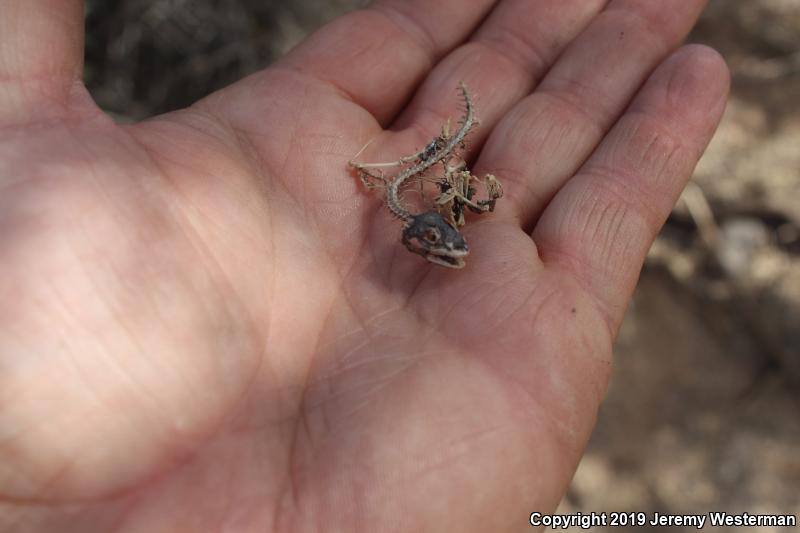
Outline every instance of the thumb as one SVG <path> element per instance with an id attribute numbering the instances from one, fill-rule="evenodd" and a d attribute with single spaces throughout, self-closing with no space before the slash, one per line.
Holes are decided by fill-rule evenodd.
<path id="1" fill-rule="evenodd" d="M 43 97 L 52 100 L 63 101 L 76 81 L 80 79 L 83 65 L 83 0 L 0 0 L 0 118 L 2 122 L 16 122 L 16 112 L 28 114 L 36 109 Z M 15 116 L 9 117 L 10 112 Z"/>
<path id="2" fill-rule="evenodd" d="M 45 77 L 79 79 L 83 62 L 83 0 L 0 0 L 0 78 L 21 80 Z"/>

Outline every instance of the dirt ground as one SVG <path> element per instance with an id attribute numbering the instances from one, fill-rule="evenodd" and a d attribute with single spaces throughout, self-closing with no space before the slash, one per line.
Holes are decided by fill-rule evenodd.
<path id="1" fill-rule="evenodd" d="M 686 514 L 719 511 L 800 515 L 800 177 L 800 0 L 712 0 L 689 40 L 713 45 L 726 57 L 733 74 L 732 96 L 721 127 L 697 169 L 692 183 L 652 249 L 616 347 L 613 380 L 588 451 L 559 511 L 637 511 Z M 319 25 L 363 2 L 351 0 L 88 0 L 86 82 L 102 107 L 124 122 L 182 106 L 269 63 Z"/>

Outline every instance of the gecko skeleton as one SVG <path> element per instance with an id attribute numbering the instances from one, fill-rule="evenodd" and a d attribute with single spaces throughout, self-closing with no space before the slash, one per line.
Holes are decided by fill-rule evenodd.
<path id="1" fill-rule="evenodd" d="M 402 242 L 410 252 L 419 254 L 431 263 L 450 268 L 463 268 L 469 251 L 466 241 L 457 228 L 465 224 L 464 213 L 465 208 L 477 213 L 493 210 L 497 199 L 502 196 L 502 187 L 494 176 L 488 175 L 482 180 L 472 175 L 459 151 L 465 149 L 465 138 L 472 128 L 478 124 L 470 93 L 464 84 L 460 83 L 459 87 L 465 103 L 465 113 L 457 130 L 451 135 L 448 121 L 441 133 L 417 153 L 386 163 L 356 163 L 350 160 L 349 165 L 357 170 L 360 179 L 368 189 L 381 187 L 385 189 L 385 202 L 390 212 L 403 221 Z M 419 181 L 421 193 L 424 181 L 435 181 L 441 194 L 434 200 L 434 208 L 414 215 L 401 202 L 400 194 L 403 187 L 414 181 Z M 484 184 L 489 199 L 475 202 L 473 198 L 476 191 L 471 185 L 472 180 Z M 391 179 L 384 178 L 380 169 L 377 174 L 369 171 L 386 167 L 405 167 Z M 432 180 L 424 174 L 438 164 L 444 168 L 440 176 Z"/>

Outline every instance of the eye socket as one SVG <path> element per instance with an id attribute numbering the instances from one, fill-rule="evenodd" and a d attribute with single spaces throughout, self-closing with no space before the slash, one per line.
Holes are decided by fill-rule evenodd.
<path id="1" fill-rule="evenodd" d="M 439 237 L 439 235 L 437 231 L 431 228 L 426 230 L 423 237 L 427 242 L 434 243 L 438 241 Z"/>

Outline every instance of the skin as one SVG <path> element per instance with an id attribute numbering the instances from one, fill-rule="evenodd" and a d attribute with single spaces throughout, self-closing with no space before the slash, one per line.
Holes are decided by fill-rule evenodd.
<path id="1" fill-rule="evenodd" d="M 331 23 L 274 66 L 210 96 L 187 110 L 120 127 L 97 109 L 81 84 L 82 2 L 75 0 L 0 0 L 0 329 L 0 530 L 20 532 L 329 531 L 526 531 L 530 511 L 551 512 L 562 497 L 586 444 L 609 377 L 612 344 L 648 248 L 716 127 L 728 90 L 728 73 L 718 54 L 701 46 L 678 47 L 703 6 L 699 0 L 383 1 Z M 473 219 L 464 230 L 472 252 L 462 270 L 444 269 L 426 262 L 397 243 L 398 225 L 350 173 L 345 163 L 372 138 L 376 156 L 409 153 L 427 143 L 454 110 L 454 88 L 462 79 L 476 94 L 482 124 L 470 139 L 475 175 L 496 174 L 507 192 L 494 213 Z"/>

